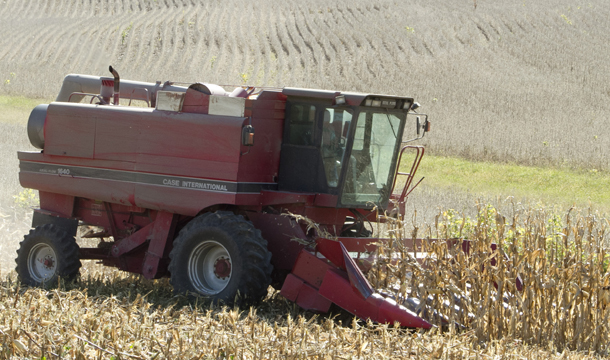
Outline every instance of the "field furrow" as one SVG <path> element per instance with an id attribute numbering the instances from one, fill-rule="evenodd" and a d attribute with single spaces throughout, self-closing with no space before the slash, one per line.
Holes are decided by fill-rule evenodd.
<path id="1" fill-rule="evenodd" d="M 333 319 L 283 320 L 284 314 L 300 314 L 276 293 L 261 306 L 274 316 L 215 309 L 202 314 L 197 307 L 174 308 L 175 296 L 149 302 L 137 292 L 151 286 L 150 298 L 159 298 L 159 292 L 170 294 L 172 289 L 159 282 L 143 282 L 134 277 L 104 280 L 86 297 L 87 287 L 51 292 L 18 288 L 11 282 L 2 284 L 5 309 L 0 314 L 0 357 L 18 357 L 21 346 L 29 348 L 29 358 L 47 358 L 49 349 L 62 353 L 56 357 L 83 358 L 76 350 L 88 355 L 141 358 L 195 356 L 230 357 L 226 341 L 240 340 L 243 357 L 274 357 L 280 338 L 287 357 L 380 357 L 493 358 L 519 344 L 539 344 L 545 350 L 522 349 L 521 358 L 574 358 L 608 356 L 607 305 L 599 305 L 600 283 L 608 284 L 607 262 L 572 254 L 576 246 L 607 244 L 607 222 L 596 213 L 583 210 L 577 221 L 559 226 L 573 211 L 542 213 L 527 209 L 516 197 L 523 195 L 536 204 L 559 198 L 562 204 L 575 203 L 609 207 L 604 189 L 610 169 L 610 4 L 607 0 L 488 1 L 300 0 L 275 1 L 213 0 L 0 0 L 0 166 L 0 234 L 1 274 L 13 269 L 15 248 L 30 227 L 32 201 L 19 185 L 16 150 L 32 150 L 23 126 L 33 105 L 55 98 L 65 74 L 73 73 L 109 76 L 108 65 L 114 66 L 125 80 L 174 81 L 181 85 L 197 81 L 224 85 L 227 91 L 242 85 L 286 86 L 413 96 L 432 122 L 432 131 L 417 144 L 425 145 L 430 167 L 424 164 L 419 172 L 427 179 L 408 200 L 408 214 L 420 214 L 424 222 L 446 219 L 434 233 L 430 224 L 426 235 L 450 237 L 448 223 L 458 221 L 438 209 L 449 206 L 467 213 L 463 217 L 482 214 L 472 204 L 480 194 L 508 198 L 486 221 L 491 225 L 482 229 L 483 222 L 471 222 L 468 237 L 485 234 L 481 241 L 521 239 L 528 251 L 516 254 L 533 269 L 540 265 L 535 255 L 548 256 L 567 238 L 580 241 L 562 250 L 569 259 L 552 264 L 543 285 L 536 272 L 522 274 L 532 292 L 510 298 L 510 308 L 489 300 L 495 285 L 507 286 L 487 271 L 476 275 L 487 279 L 472 307 L 475 318 L 462 314 L 473 330 L 445 337 L 436 333 L 409 334 L 390 327 L 337 326 Z M 461 271 L 429 274 L 437 283 L 427 283 L 420 291 L 465 285 Z M 582 273 L 575 286 L 571 277 L 558 287 L 548 282 L 568 263 L 567 275 Z M 84 304 L 74 323 L 61 318 L 77 300 Z M 211 342 L 185 333 L 190 327 L 212 337 L 216 330 L 222 336 Z M 430 257 L 444 270 L 458 263 L 441 255 Z M 104 321 L 97 321 L 90 309 L 105 306 Z M 513 228 L 500 236 L 511 207 Z M 299 342 L 293 340 L 295 322 L 304 330 Z M 39 318 L 51 314 L 56 318 L 43 328 Z M 139 315 L 155 319 L 144 325 L 133 319 Z M 293 310 L 268 310 L 280 302 Z M 159 337 L 157 342 L 144 340 L 149 332 Z M 332 354 L 324 349 L 333 344 L 341 344 Z M 480 256 L 481 263 L 490 260 L 486 249 Z M 143 325 L 139 335 L 127 326 Z M 255 333 L 273 340 L 256 342 Z M 589 354 L 561 351 L 580 348 Z M 218 325 L 232 321 L 232 331 Z M 585 229 L 595 221 L 599 230 Z M 13 310 L 24 319 L 10 318 Z M 107 294 L 121 285 L 121 293 Z M 426 341 L 435 337 L 434 349 Z M 482 284 L 471 282 L 470 291 Z"/>
<path id="2" fill-rule="evenodd" d="M 181 62 L 181 71 L 185 74 L 196 74 L 194 66 L 198 59 L 195 58 L 196 51 L 200 40 L 200 33 L 196 30 L 198 26 L 197 8 L 191 7 L 185 14 L 183 24 L 181 25 L 183 34 L 183 38 L 184 44 L 182 53 L 180 54 Z M 187 77 L 183 80 L 189 80 Z"/>
<path id="3" fill-rule="evenodd" d="M 216 83 L 220 81 L 224 84 L 234 84 L 237 74 L 231 74 L 230 69 L 236 55 L 233 39 L 231 39 L 232 25 L 232 19 L 233 11 L 219 7 L 220 14 L 218 17 L 218 22 L 210 30 L 213 34 L 214 41 L 217 49 L 215 55 L 217 59 L 215 63 L 215 71 L 211 73 L 210 81 Z M 222 80 L 219 74 L 224 74 L 227 76 Z"/>
<path id="4" fill-rule="evenodd" d="M 125 19 L 129 23 L 122 24 L 121 27 L 120 39 L 121 43 L 120 53 L 117 60 L 121 61 L 124 63 L 131 63 L 138 64 L 137 60 L 141 53 L 143 41 L 140 41 L 147 35 L 145 34 L 146 28 L 146 18 L 150 15 L 145 12 L 140 11 L 129 16 L 129 18 Z"/>
<path id="5" fill-rule="evenodd" d="M 333 3 L 327 1 L 258 3 L 236 0 L 228 4 L 190 0 L 21 1 L 6 0 L 0 10 L 0 76 L 4 77 L 0 92 L 53 97 L 65 73 L 88 73 L 105 76 L 107 67 L 111 63 L 126 77 L 147 80 L 204 81 L 229 84 L 257 84 L 316 87 L 419 96 L 422 104 L 429 104 L 431 115 L 438 119 L 434 135 L 424 140 L 431 152 L 456 153 L 478 159 L 505 159 L 524 163 L 585 164 L 606 168 L 610 154 L 610 137 L 604 134 L 610 109 L 610 68 L 607 44 L 610 36 L 610 3 L 599 0 L 573 5 L 567 0 L 552 0 L 546 3 L 463 3 L 443 1 L 434 5 L 422 0 L 407 3 L 344 1 Z M 575 120 L 587 125 L 579 131 L 574 131 Z M 466 105 L 468 112 L 455 110 Z"/>
<path id="6" fill-rule="evenodd" d="M 290 83 L 289 79 L 291 68 L 289 53 L 287 48 L 280 34 L 280 24 L 284 22 L 285 20 L 284 14 L 277 7 L 273 7 L 268 11 L 272 15 L 267 20 L 269 31 L 270 29 L 269 36 L 272 54 L 271 52 L 269 59 L 274 66 L 274 70 L 271 74 L 271 76 L 274 80 L 274 84 L 283 84 Z"/>

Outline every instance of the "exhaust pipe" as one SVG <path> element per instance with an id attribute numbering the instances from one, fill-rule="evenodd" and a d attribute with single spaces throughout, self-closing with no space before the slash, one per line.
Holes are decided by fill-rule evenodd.
<path id="1" fill-rule="evenodd" d="M 109 66 L 109 70 L 112 74 L 114 77 L 114 84 L 113 101 L 113 105 L 119 105 L 120 91 L 120 78 L 118 72 L 111 66 Z"/>

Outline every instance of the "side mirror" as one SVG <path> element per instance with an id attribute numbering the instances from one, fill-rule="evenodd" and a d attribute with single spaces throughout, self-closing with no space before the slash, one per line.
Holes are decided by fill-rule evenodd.
<path id="1" fill-rule="evenodd" d="M 421 116 L 417 116 L 416 119 L 416 132 L 418 137 L 420 134 L 420 129 L 423 130 L 424 133 L 430 131 L 430 123 L 427 119 L 427 117 L 424 121 L 422 125 L 420 117 Z"/>
<path id="2" fill-rule="evenodd" d="M 245 146 L 253 146 L 254 144 L 254 127 L 251 125 L 247 125 L 242 128 L 242 145 Z"/>

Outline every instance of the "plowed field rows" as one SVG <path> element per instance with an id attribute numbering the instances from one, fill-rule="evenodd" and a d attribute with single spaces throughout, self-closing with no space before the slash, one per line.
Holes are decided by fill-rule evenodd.
<path id="1" fill-rule="evenodd" d="M 584 168 L 593 172 L 610 170 L 610 3 L 606 0 L 503 1 L 499 0 L 323 1 L 157 0 L 0 0 L 0 95 L 54 98 L 66 73 L 108 75 L 108 64 L 116 67 L 124 80 L 206 82 L 224 85 L 293 86 L 414 96 L 433 121 L 432 131 L 423 142 L 435 154 L 455 154 L 471 159 Z M 577 210 L 559 213 L 527 210 L 519 202 L 507 218 L 491 207 L 480 206 L 477 220 L 439 206 L 435 225 L 422 226 L 419 237 L 461 237 L 463 228 L 483 250 L 469 267 L 457 268 L 456 254 L 444 260 L 444 248 L 430 256 L 432 270 L 412 282 L 425 297 L 432 293 L 440 310 L 446 295 L 471 293 L 466 305 L 477 317 L 451 310 L 449 317 L 469 326 L 465 331 L 412 332 L 351 321 L 351 317 L 325 318 L 302 311 L 274 292 L 255 310 L 224 309 L 188 303 L 173 294 L 167 281 L 153 281 L 98 268 L 89 261 L 78 282 L 52 290 L 23 288 L 6 275 L 14 266 L 15 248 L 31 222 L 31 207 L 37 201 L 34 192 L 20 191 L 15 150 L 29 148 L 24 126 L 31 103 L 24 98 L 0 96 L 15 103 L 0 112 L 0 264 L 0 358 L 160 358 L 408 358 L 486 358 L 571 359 L 608 357 L 608 318 L 607 221 L 597 213 Z M 509 256 L 492 266 L 487 252 L 491 241 L 511 245 Z M 398 224 L 393 233 L 416 234 L 416 211 L 412 223 Z M 447 202 L 449 189 L 440 195 L 423 192 L 418 201 L 425 198 Z M 397 273 L 376 273 L 380 285 L 391 276 L 403 276 L 406 261 Z M 512 287 L 519 272 L 526 291 L 502 292 Z"/>
<path id="2" fill-rule="evenodd" d="M 610 3 L 600 0 L 577 2 L 563 0 L 506 2 L 502 1 L 342 1 L 269 1 L 121 0 L 91 1 L 61 0 L 34 1 L 4 0 L 0 10 L 0 92 L 51 97 L 55 96 L 66 73 L 106 75 L 110 63 L 127 79 L 146 80 L 198 81 L 234 85 L 298 86 L 415 96 L 433 117 L 434 131 L 427 140 L 430 149 L 437 153 L 462 155 L 468 158 L 536 164 L 575 165 L 588 168 L 609 169 L 610 135 L 607 131 L 610 108 L 610 67 L 608 62 L 610 33 Z"/>

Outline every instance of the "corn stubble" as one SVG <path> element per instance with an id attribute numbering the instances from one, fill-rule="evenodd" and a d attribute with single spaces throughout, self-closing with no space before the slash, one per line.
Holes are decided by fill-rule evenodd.
<path id="1" fill-rule="evenodd" d="M 341 312 L 328 316 L 319 316 L 303 311 L 274 292 L 255 309 L 231 309 L 190 302 L 175 294 L 166 280 L 149 281 L 137 276 L 86 264 L 78 281 L 49 290 L 20 287 L 12 274 L 0 282 L 0 358 L 135 359 L 232 359 L 317 358 L 321 359 L 380 358 L 491 358 L 500 357 L 581 359 L 608 355 L 608 285 L 608 275 L 604 271 L 606 222 L 593 214 L 579 214 L 574 210 L 559 221 L 544 210 L 519 210 L 508 220 L 491 208 L 481 207 L 483 215 L 469 222 L 450 212 L 441 213 L 435 223 L 421 230 L 403 221 L 390 224 L 389 233 L 395 241 L 379 253 L 379 261 L 370 276 L 375 286 L 391 289 L 397 284 L 397 293 L 431 298 L 429 306 L 441 310 L 430 319 L 440 325 L 440 313 L 452 324 L 431 331 L 407 330 L 390 325 L 375 325 L 358 321 Z M 437 238 L 468 236 L 472 241 L 469 259 L 460 251 L 448 248 L 444 242 L 432 242 L 423 249 L 431 254 L 420 266 L 400 244 L 400 238 L 416 236 L 418 231 Z M 489 250 L 491 242 L 497 242 L 505 255 L 492 267 L 491 260 L 496 254 Z M 459 300 L 462 311 L 449 311 L 444 302 L 455 303 Z M 521 277 L 525 290 L 521 293 L 514 288 L 517 275 Z M 393 265 L 388 259 L 391 252 L 395 258 Z"/>
<path id="2" fill-rule="evenodd" d="M 321 359 L 394 358 L 406 357 L 423 358 L 485 358 L 511 354 L 532 359 L 562 358 L 570 359 L 595 357 L 574 352 L 550 353 L 538 347 L 531 347 L 514 340 L 479 344 L 473 330 L 450 335 L 435 332 L 414 333 L 387 325 L 376 326 L 353 321 L 345 326 L 328 317 L 318 317 L 303 313 L 290 315 L 291 309 L 279 296 L 273 296 L 257 309 L 244 310 L 181 305 L 179 300 L 163 293 L 167 288 L 145 296 L 120 292 L 116 295 L 87 295 L 106 291 L 92 280 L 91 289 L 46 291 L 39 289 L 23 289 L 5 282 L 0 290 L 2 311 L 0 315 L 0 358 L 135 359 L 294 359 L 317 358 Z M 129 282 L 138 281 L 130 277 L 119 276 L 108 280 L 106 286 L 123 288 Z M 138 284 L 146 288 L 152 284 Z"/>
<path id="3" fill-rule="evenodd" d="M 473 335 L 471 341 L 479 343 L 514 342 L 539 346 L 554 351 L 575 350 L 607 355 L 610 341 L 610 276 L 608 272 L 607 237 L 609 222 L 589 210 L 581 212 L 571 209 L 562 218 L 542 208 L 518 209 L 508 218 L 497 212 L 493 207 L 479 205 L 477 218 L 472 220 L 450 211 L 441 212 L 433 224 L 422 230 L 404 221 L 394 221 L 389 225 L 392 241 L 379 251 L 379 260 L 370 275 L 373 286 L 392 290 L 398 298 L 413 297 L 427 300 L 417 309 L 434 323 L 452 334 L 461 330 Z M 422 231 L 429 240 L 422 242 L 416 254 L 405 248 L 401 240 L 410 237 L 416 238 Z M 468 256 L 462 249 L 465 236 L 471 241 Z M 455 239 L 450 242 L 432 239 Z M 497 244 L 496 250 L 492 250 L 492 244 Z M 517 289 L 522 282 L 522 291 Z"/>

